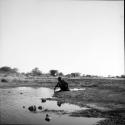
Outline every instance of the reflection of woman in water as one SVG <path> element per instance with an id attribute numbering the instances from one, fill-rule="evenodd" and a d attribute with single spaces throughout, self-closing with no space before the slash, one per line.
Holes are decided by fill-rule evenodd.
<path id="1" fill-rule="evenodd" d="M 55 90 L 58 86 L 61 90 L 59 91 L 69 91 L 68 83 L 65 81 L 60 78 L 62 77 L 58 77 L 58 82 L 54 89 L 55 92 Z"/>
<path id="2" fill-rule="evenodd" d="M 57 105 L 60 107 L 62 103 L 61 101 L 57 101 Z"/>

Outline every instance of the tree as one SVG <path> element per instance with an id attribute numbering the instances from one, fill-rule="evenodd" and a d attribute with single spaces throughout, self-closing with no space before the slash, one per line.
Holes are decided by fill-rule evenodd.
<path id="1" fill-rule="evenodd" d="M 7 66 L 3 66 L 5 67 L 1 67 L 0 70 L 2 72 L 10 72 L 11 70 L 11 68 Z"/>
<path id="2" fill-rule="evenodd" d="M 65 75 L 61 72 L 57 74 L 60 76 L 64 76 Z"/>
<path id="3" fill-rule="evenodd" d="M 86 77 L 90 77 L 92 76 L 87 74 Z"/>
<path id="4" fill-rule="evenodd" d="M 18 69 L 17 68 L 13 68 L 6 66 L 0 68 L 0 72 L 7 73 L 17 73 L 18 71 Z"/>
<path id="5" fill-rule="evenodd" d="M 35 76 L 39 76 L 43 74 L 42 73 L 39 69 L 40 68 L 34 67 L 36 68 L 32 69 L 31 74 Z"/>
<path id="6" fill-rule="evenodd" d="M 16 68 L 11 69 L 14 71 L 12 72 L 18 72 L 18 69 Z"/>
<path id="7" fill-rule="evenodd" d="M 121 75 L 121 78 L 125 78 L 125 75 Z"/>
<path id="8" fill-rule="evenodd" d="M 76 72 L 75 73 L 71 73 L 71 76 L 74 77 L 80 77 L 80 73 Z"/>
<path id="9" fill-rule="evenodd" d="M 59 75 L 58 74 L 58 70 L 50 70 L 49 73 L 50 71 L 50 75 L 55 76 Z"/>

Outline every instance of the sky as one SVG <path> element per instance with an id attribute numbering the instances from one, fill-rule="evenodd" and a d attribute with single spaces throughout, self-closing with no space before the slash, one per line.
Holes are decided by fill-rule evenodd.
<path id="1" fill-rule="evenodd" d="M 30 72 L 33 68 L 38 67 L 42 72 L 46 73 L 52 69 L 56 69 L 65 74 L 73 72 L 80 72 L 81 74 L 102 75 L 100 76 L 113 75 L 119 75 L 124 74 L 124 1 L 101 1 L 67 0 L 63 1 L 63 0 L 56 1 L 58 0 L 0 0 L 0 67 L 4 66 L 17 67 L 20 72 Z"/>

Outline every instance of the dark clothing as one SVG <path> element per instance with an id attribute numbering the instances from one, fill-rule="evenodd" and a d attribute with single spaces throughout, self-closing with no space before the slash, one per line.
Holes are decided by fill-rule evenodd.
<path id="1" fill-rule="evenodd" d="M 66 81 L 62 80 L 58 81 L 58 82 L 54 89 L 56 89 L 56 87 L 60 87 L 61 91 L 69 91 L 68 84 Z"/>

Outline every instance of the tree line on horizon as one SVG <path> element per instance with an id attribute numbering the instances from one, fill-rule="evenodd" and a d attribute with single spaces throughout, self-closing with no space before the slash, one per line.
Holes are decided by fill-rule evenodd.
<path id="1" fill-rule="evenodd" d="M 59 72 L 59 71 L 54 69 L 50 70 L 49 69 L 49 73 L 42 73 L 42 71 L 37 67 L 33 68 L 30 72 L 25 73 L 23 71 L 21 74 L 28 76 L 40 76 L 44 75 L 55 76 L 60 76 L 75 77 L 99 77 L 101 76 L 93 75 L 87 75 L 89 74 L 85 75 L 86 74 L 81 75 L 81 73 L 77 72 L 70 73 L 65 75 L 61 72 Z M 2 66 L 4 67 L 0 67 L 0 73 L 9 73 L 7 74 L 12 73 L 20 74 L 18 73 L 20 73 L 18 69 L 19 68 L 12 68 L 8 66 Z M 125 75 L 120 75 L 122 76 L 114 76 L 117 78 L 125 78 Z M 112 77 L 110 75 L 107 77 Z"/>

